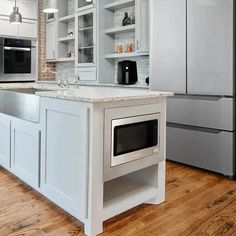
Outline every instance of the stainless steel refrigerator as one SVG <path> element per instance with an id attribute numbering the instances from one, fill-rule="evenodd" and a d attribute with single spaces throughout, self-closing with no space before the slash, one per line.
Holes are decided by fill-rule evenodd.
<path id="1" fill-rule="evenodd" d="M 235 0 L 150 0 L 151 43 L 150 48 L 150 90 L 174 91 L 176 95 L 168 100 L 167 107 L 167 159 L 216 172 L 231 177 L 235 177 L 235 54 Z"/>

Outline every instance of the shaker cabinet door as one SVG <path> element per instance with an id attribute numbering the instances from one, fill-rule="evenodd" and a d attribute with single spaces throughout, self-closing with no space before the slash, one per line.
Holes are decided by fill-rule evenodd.
<path id="1" fill-rule="evenodd" d="M 19 35 L 19 37 L 30 38 L 34 38 L 35 40 L 38 36 L 37 28 L 37 24 L 36 21 L 32 20 L 26 20 L 24 18 L 22 24 L 20 24 L 18 29 Z"/>
<path id="2" fill-rule="evenodd" d="M 151 90 L 168 91 L 172 91 L 178 93 L 186 93 L 186 0 L 150 0 L 150 35 L 151 39 L 150 52 L 150 86 Z"/>
<path id="3" fill-rule="evenodd" d="M 87 206 L 86 201 L 87 188 L 86 187 L 88 183 L 87 175 L 88 171 L 88 127 L 89 118 L 87 108 L 79 103 L 70 101 L 61 103 L 59 100 L 48 99 L 42 99 L 41 108 L 41 118 L 43 130 L 42 133 L 42 147 L 41 170 L 41 190 L 44 195 L 64 209 L 74 216 L 84 218 L 86 215 Z"/>
<path id="4" fill-rule="evenodd" d="M 189 94 L 227 95 L 233 95 L 233 43 L 234 45 L 233 38 L 234 17 L 233 19 L 234 4 L 234 0 L 216 0 L 212 1 L 206 0 L 187 0 L 188 4 L 187 9 L 188 13 L 187 22 L 187 41 L 188 75 L 187 74 L 188 81 L 188 87 L 187 89 Z"/>
<path id="5" fill-rule="evenodd" d="M 31 186 L 35 188 L 39 187 L 39 173 L 40 151 L 40 131 L 38 128 L 34 128 L 30 126 L 25 125 L 20 122 L 20 123 L 13 121 L 11 127 L 11 169 L 14 174 L 21 179 Z"/>
<path id="6" fill-rule="evenodd" d="M 55 60 L 56 58 L 56 22 L 46 23 L 46 59 L 49 60 Z"/>
<path id="7" fill-rule="evenodd" d="M 10 166 L 10 122 L 9 118 L 5 117 L 4 115 L 0 114 L 0 141 L 1 139 L 0 146 L 0 166 L 2 166 L 5 168 L 9 168 Z"/>
<path id="8" fill-rule="evenodd" d="M 149 50 L 149 37 L 150 39 L 149 30 L 149 0 L 136 0 L 135 4 L 136 24 L 136 49 L 137 53 L 147 53 Z"/>
<path id="9" fill-rule="evenodd" d="M 3 36 L 17 36 L 18 34 L 18 30 L 17 25 L 13 24 L 10 24 L 9 19 L 9 17 L 1 16 L 0 17 L 0 35 Z"/>

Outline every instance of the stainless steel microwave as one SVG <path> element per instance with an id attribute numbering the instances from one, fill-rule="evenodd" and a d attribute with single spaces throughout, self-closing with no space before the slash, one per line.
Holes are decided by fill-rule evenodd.
<path id="1" fill-rule="evenodd" d="M 27 81 L 35 81 L 36 77 L 36 41 L 19 39 L 7 38 L 0 38 L 0 82 L 4 82 Z"/>
<path id="2" fill-rule="evenodd" d="M 112 136 L 111 143 L 112 141 L 111 158 L 111 167 L 127 163 L 128 162 L 137 160 L 154 154 L 159 152 L 159 122 L 160 114 L 151 114 L 147 115 L 127 118 L 119 119 L 112 120 Z"/>
<path id="3" fill-rule="evenodd" d="M 165 108 L 157 103 L 157 104 L 129 107 L 124 107 L 107 109 L 105 110 L 104 131 L 104 182 L 133 172 L 146 167 L 152 166 L 157 164 L 165 159 L 165 121 Z"/>

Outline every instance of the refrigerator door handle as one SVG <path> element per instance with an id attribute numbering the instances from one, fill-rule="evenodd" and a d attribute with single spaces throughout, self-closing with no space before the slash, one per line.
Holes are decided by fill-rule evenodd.
<path id="1" fill-rule="evenodd" d="M 215 134 L 219 134 L 225 132 L 229 132 L 229 131 L 214 129 L 210 128 L 202 127 L 193 126 L 180 124 L 172 123 L 167 123 L 167 127 L 171 127 L 176 128 L 190 130 L 195 131 L 208 133 Z"/>
<path id="2" fill-rule="evenodd" d="M 225 98 L 224 96 L 214 96 L 198 95 L 176 95 L 173 97 L 168 98 L 170 99 L 174 98 L 175 99 L 182 99 L 197 100 L 215 101 L 219 101 Z"/>

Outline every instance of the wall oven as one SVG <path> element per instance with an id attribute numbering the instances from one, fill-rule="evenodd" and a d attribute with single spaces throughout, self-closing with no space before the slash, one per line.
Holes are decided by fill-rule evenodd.
<path id="1" fill-rule="evenodd" d="M 0 38 L 0 82 L 5 82 L 28 81 L 35 81 L 36 77 L 36 52 L 35 41 L 27 40 L 16 39 L 4 38 Z"/>
<path id="2" fill-rule="evenodd" d="M 105 181 L 115 178 L 127 173 L 130 173 L 139 169 L 156 164 L 164 159 L 164 142 L 162 138 L 164 134 L 165 118 L 161 115 L 165 112 L 162 112 L 161 107 L 158 111 L 158 104 L 156 108 L 148 107 L 147 112 L 142 107 L 143 106 L 126 109 L 109 109 L 106 111 L 104 143 L 104 174 Z"/>

